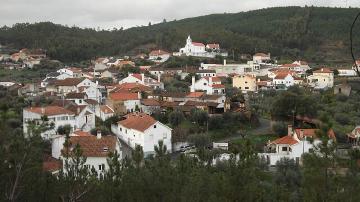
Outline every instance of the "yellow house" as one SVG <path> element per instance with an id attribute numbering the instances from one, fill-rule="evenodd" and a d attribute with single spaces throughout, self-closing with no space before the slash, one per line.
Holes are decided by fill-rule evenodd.
<path id="1" fill-rule="evenodd" d="M 254 75 L 250 75 L 246 74 L 247 75 L 241 75 L 233 77 L 233 87 L 239 88 L 243 93 L 250 92 L 248 91 L 252 92 L 257 91 L 256 77 Z"/>

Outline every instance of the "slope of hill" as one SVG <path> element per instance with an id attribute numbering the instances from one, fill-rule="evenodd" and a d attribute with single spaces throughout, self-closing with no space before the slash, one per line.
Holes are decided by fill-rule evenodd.
<path id="1" fill-rule="evenodd" d="M 76 27 L 68 27 L 47 22 L 31 24 L 17 24 L 11 27 L 1 27 L 0 32 L 0 44 L 11 44 L 17 48 L 27 47 L 32 48 L 44 48 L 52 58 L 68 62 L 84 60 L 103 55 L 134 54 L 148 51 L 149 47 L 156 47 L 165 49 L 169 51 L 175 51 L 182 47 L 188 34 L 195 40 L 205 42 L 218 42 L 225 48 L 233 52 L 236 58 L 240 53 L 253 53 L 257 51 L 270 52 L 281 59 L 304 59 L 316 62 L 345 62 L 350 60 L 349 45 L 349 29 L 354 17 L 360 9 L 356 8 L 289 7 L 273 8 L 230 14 L 216 14 L 174 21 L 148 26 L 131 28 L 126 30 L 98 31 L 91 29 L 84 29 Z M 360 25 L 355 28 L 355 33 L 359 33 Z M 360 37 L 356 37 L 355 45 L 360 41 Z"/>

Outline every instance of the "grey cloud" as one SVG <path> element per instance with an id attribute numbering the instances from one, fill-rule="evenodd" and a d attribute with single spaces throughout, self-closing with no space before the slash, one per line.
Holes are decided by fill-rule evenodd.
<path id="1" fill-rule="evenodd" d="M 0 15 L 0 25 L 11 25 L 18 22 L 28 22 L 51 21 L 56 23 L 86 27 L 100 27 L 104 28 L 121 27 L 129 27 L 139 25 L 145 25 L 149 22 L 156 23 L 162 21 L 164 18 L 169 20 L 186 18 L 215 13 L 227 13 L 244 11 L 277 6 L 290 6 L 295 5 L 302 6 L 306 5 L 348 7 L 346 6 L 360 7 L 360 1 L 356 0 L 131 0 L 62 0 L 58 1 L 46 0 L 1 0 Z"/>

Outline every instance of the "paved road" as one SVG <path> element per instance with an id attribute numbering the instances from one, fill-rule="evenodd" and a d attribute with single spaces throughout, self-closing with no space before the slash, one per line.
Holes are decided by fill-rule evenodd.
<path id="1" fill-rule="evenodd" d="M 267 134 L 271 132 L 271 127 L 270 120 L 262 118 L 259 118 L 260 126 L 245 133 L 248 133 L 244 135 L 250 134 L 249 133 L 253 135 L 258 135 Z M 241 134 L 240 130 L 236 135 L 219 140 L 217 141 L 220 142 L 228 142 L 234 140 L 236 140 L 244 137 L 241 136 Z"/>

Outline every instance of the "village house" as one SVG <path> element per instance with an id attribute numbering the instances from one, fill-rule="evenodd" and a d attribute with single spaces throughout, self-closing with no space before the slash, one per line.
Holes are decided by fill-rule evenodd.
<path id="1" fill-rule="evenodd" d="M 121 145 L 117 137 L 113 136 L 102 136 L 101 132 L 98 132 L 96 136 L 90 135 L 70 136 L 68 146 L 61 146 L 64 141 L 65 143 L 65 137 L 63 136 L 59 137 L 55 139 L 56 143 L 53 143 L 52 152 L 54 154 L 60 154 L 60 158 L 63 162 L 65 173 L 66 171 L 65 166 L 65 162 L 68 156 L 70 160 L 73 154 L 72 152 L 77 144 L 79 145 L 82 151 L 82 156 L 86 157 L 85 165 L 88 169 L 96 171 L 98 177 L 103 176 L 109 168 L 108 162 L 107 160 L 110 153 L 115 153 L 119 154 L 119 160 L 123 159 L 122 158 L 122 154 Z"/>
<path id="2" fill-rule="evenodd" d="M 110 106 L 106 105 L 101 105 L 97 107 L 96 108 L 95 113 L 97 117 L 101 119 L 102 121 L 106 121 L 109 118 L 113 117 L 115 114 L 115 112 Z"/>
<path id="3" fill-rule="evenodd" d="M 320 129 L 298 129 L 300 128 L 294 129 L 290 124 L 288 127 L 288 134 L 285 136 L 277 139 L 268 143 L 265 150 L 265 153 L 259 153 L 259 156 L 265 158 L 266 162 L 271 166 L 275 166 L 278 161 L 283 158 L 294 159 L 297 163 L 301 163 L 301 159 L 302 155 L 309 152 L 314 150 L 314 145 L 319 144 L 321 140 L 317 139 L 317 132 Z M 329 129 L 327 136 L 333 141 L 337 141 L 333 129 Z M 310 141 L 313 140 L 313 142 Z"/>
<path id="4" fill-rule="evenodd" d="M 168 152 L 171 153 L 172 151 L 172 140 L 171 142 L 172 134 L 172 129 L 167 126 L 156 120 L 152 117 L 146 114 L 142 113 L 132 113 L 125 116 L 125 120 L 120 121 L 116 124 L 112 125 L 111 129 L 113 133 L 127 144 L 133 149 L 138 145 L 142 147 L 145 157 L 150 155 L 155 154 L 154 147 L 158 145 L 159 141 L 162 141 L 166 147 Z"/>
<path id="5" fill-rule="evenodd" d="M 233 87 L 238 88 L 244 93 L 251 92 L 256 92 L 257 90 L 256 78 L 254 75 L 250 75 L 246 74 L 247 75 L 243 75 L 235 76 L 233 78 Z"/>
<path id="6" fill-rule="evenodd" d="M 75 117 L 75 113 L 69 110 L 62 107 L 56 106 L 48 106 L 46 107 L 31 107 L 23 109 L 23 128 L 24 134 L 28 135 L 32 134 L 28 134 L 29 130 L 29 122 L 35 122 L 36 124 L 40 124 L 44 122 L 45 121 L 44 117 L 47 117 L 48 123 L 52 123 L 54 124 L 54 128 L 46 131 L 41 134 L 41 137 L 45 139 L 49 139 L 54 135 L 57 133 L 58 126 L 62 126 L 69 125 L 73 128 L 77 128 L 76 123 Z"/>
<path id="7" fill-rule="evenodd" d="M 122 92 L 116 92 L 114 93 L 110 93 L 106 101 L 106 105 L 110 106 L 113 109 L 116 114 L 120 114 L 123 115 L 131 112 L 135 112 L 136 110 L 140 110 L 140 103 L 141 95 L 140 93 Z"/>
<path id="8" fill-rule="evenodd" d="M 307 81 L 309 86 L 313 87 L 315 89 L 323 89 L 332 88 L 334 85 L 334 75 L 333 71 L 328 68 L 322 68 L 320 69 L 315 71 L 314 70 L 312 75 L 308 76 Z"/>
<path id="9" fill-rule="evenodd" d="M 225 94 L 225 87 L 222 83 L 221 85 L 221 81 L 219 77 L 204 77 L 195 82 L 195 77 L 192 77 L 192 84 L 190 87 L 190 91 L 193 92 L 198 91 L 202 91 L 206 93 L 211 95 L 214 94 Z"/>
<path id="10" fill-rule="evenodd" d="M 160 105 L 161 107 L 160 101 L 159 101 L 155 99 L 143 99 L 140 101 L 141 105 L 141 111 L 145 113 L 150 115 L 159 110 L 160 110 Z"/>
<path id="11" fill-rule="evenodd" d="M 157 63 L 162 63 L 166 61 L 170 58 L 171 54 L 165 51 L 158 49 L 160 50 L 154 50 L 149 53 L 149 60 L 153 61 Z"/>
<path id="12" fill-rule="evenodd" d="M 271 61 L 270 53 L 267 54 L 263 53 L 255 53 L 257 54 L 253 55 L 253 62 L 256 64 L 260 64 L 269 63 L 267 62 Z"/>
<path id="13" fill-rule="evenodd" d="M 138 83 L 147 86 L 151 87 L 154 89 L 164 89 L 164 85 L 160 80 L 160 75 L 158 75 L 158 80 L 153 79 L 149 77 L 147 77 L 143 74 L 134 74 L 130 73 L 128 76 L 120 81 L 119 80 L 119 84 L 128 83 Z"/>
<path id="14" fill-rule="evenodd" d="M 359 146 L 360 134 L 360 126 L 356 126 L 351 132 L 347 134 L 348 141 L 355 146 Z"/>

